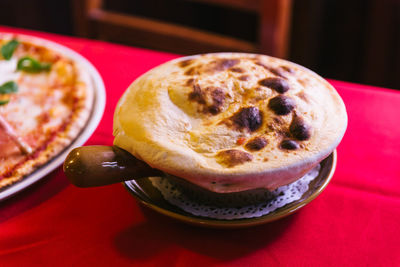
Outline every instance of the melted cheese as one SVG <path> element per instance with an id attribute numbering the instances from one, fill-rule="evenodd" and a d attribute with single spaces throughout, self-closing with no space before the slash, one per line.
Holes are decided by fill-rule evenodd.
<path id="1" fill-rule="evenodd" d="M 14 57 L 9 60 L 0 60 L 0 85 L 10 81 L 14 81 L 18 80 L 21 74 L 20 72 L 16 71 L 16 68 L 18 60 L 18 59 Z"/>

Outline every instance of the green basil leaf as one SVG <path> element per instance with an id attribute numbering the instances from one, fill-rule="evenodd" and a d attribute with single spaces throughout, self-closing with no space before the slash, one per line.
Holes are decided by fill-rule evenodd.
<path id="1" fill-rule="evenodd" d="M 9 101 L 9 99 L 5 100 L 0 100 L 0 106 L 3 105 L 7 104 Z"/>
<path id="2" fill-rule="evenodd" d="M 51 64 L 49 63 L 42 63 L 33 58 L 29 57 L 30 56 L 27 56 L 20 58 L 17 64 L 17 70 L 20 70 L 31 73 L 37 73 L 43 71 L 49 71 L 51 67 Z"/>
<path id="3" fill-rule="evenodd" d="M 10 81 L 5 83 L 0 86 L 0 94 L 3 94 L 14 93 L 18 91 L 18 85 L 14 81 Z"/>
<path id="4" fill-rule="evenodd" d="M 12 40 L 10 41 L 4 45 L 3 45 L 1 49 L 1 53 L 4 59 L 8 60 L 11 59 L 12 56 L 16 48 L 19 43 L 17 40 Z"/>
<path id="5" fill-rule="evenodd" d="M 51 68 L 51 63 L 41 63 L 41 69 L 44 71 L 49 71 Z"/>

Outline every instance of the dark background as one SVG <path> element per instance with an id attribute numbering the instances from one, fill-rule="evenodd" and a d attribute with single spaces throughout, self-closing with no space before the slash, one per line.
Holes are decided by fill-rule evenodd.
<path id="1" fill-rule="evenodd" d="M 288 59 L 312 69 L 324 77 L 397 89 L 400 89 L 400 0 L 293 0 L 293 9 L 290 38 L 290 51 Z M 105 2 L 106 8 L 124 13 L 129 13 L 171 21 L 201 28 L 205 30 L 217 32 L 252 41 L 256 38 L 257 15 L 247 11 L 228 10 L 197 3 L 178 0 L 163 1 L 158 0 L 134 1 L 110 0 Z M 72 0 L 0 0 L 0 24 L 68 35 L 75 35 L 74 28 Z"/>

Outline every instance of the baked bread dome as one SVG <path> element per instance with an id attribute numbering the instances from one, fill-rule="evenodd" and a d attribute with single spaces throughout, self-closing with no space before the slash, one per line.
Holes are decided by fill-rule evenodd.
<path id="1" fill-rule="evenodd" d="M 347 114 L 342 100 L 334 88 L 326 81 L 312 71 L 291 62 L 263 55 L 240 53 L 216 53 L 191 56 L 172 60 L 149 71 L 133 82 L 121 98 L 114 113 L 114 144 L 126 150 L 152 167 L 181 178 L 205 189 L 219 193 L 237 192 L 259 188 L 271 190 L 299 179 L 334 150 L 341 140 L 347 126 Z"/>

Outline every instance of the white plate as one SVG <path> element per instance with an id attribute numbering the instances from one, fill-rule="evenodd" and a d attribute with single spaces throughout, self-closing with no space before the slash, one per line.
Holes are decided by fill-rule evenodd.
<path id="1" fill-rule="evenodd" d="M 92 111 L 85 127 L 69 146 L 68 146 L 56 156 L 20 181 L 0 191 L 0 201 L 5 199 L 15 194 L 28 187 L 42 178 L 61 165 L 69 152 L 75 147 L 83 145 L 90 137 L 99 124 L 103 114 L 105 106 L 105 87 L 102 79 L 96 68 L 85 58 L 76 52 L 66 47 L 56 43 L 43 39 L 31 36 L 18 34 L 0 33 L 0 36 L 12 35 L 13 36 L 20 40 L 25 40 L 39 45 L 43 45 L 55 50 L 72 59 L 80 64 L 89 72 L 93 85 L 94 101 Z"/>

